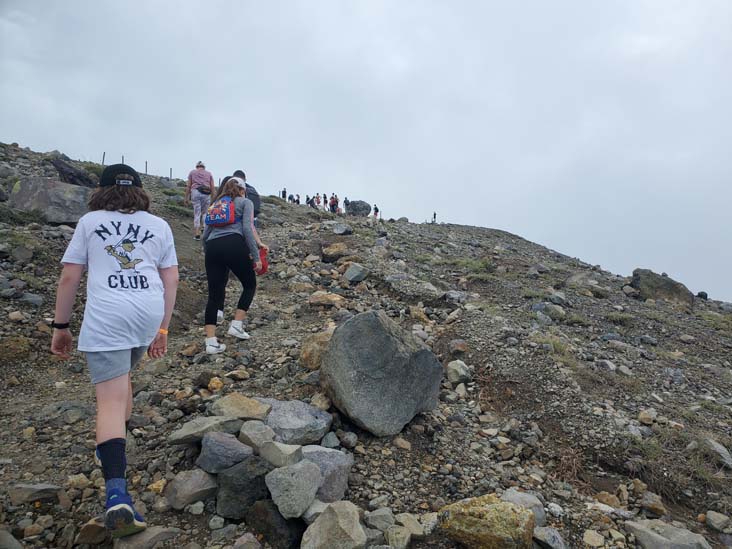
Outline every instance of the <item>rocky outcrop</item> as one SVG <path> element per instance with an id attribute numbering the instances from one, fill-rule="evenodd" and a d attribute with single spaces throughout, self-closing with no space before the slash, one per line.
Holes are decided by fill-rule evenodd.
<path id="1" fill-rule="evenodd" d="M 396 435 L 416 414 L 434 409 L 437 405 L 437 400 L 443 369 L 434 354 L 411 335 L 403 331 L 382 312 L 373 311 L 360 314 L 347 321 L 335 330 L 321 367 L 321 380 L 334 405 L 358 425 L 378 436 Z"/>
<path id="2" fill-rule="evenodd" d="M 87 202 L 90 192 L 88 188 L 41 177 L 22 178 L 10 187 L 8 204 L 11 208 L 28 212 L 41 212 L 49 223 L 76 223 L 87 211 Z"/>
<path id="3" fill-rule="evenodd" d="M 95 188 L 97 184 L 96 176 L 92 176 L 85 170 L 77 168 L 70 164 L 59 158 L 54 158 L 48 161 L 55 167 L 59 174 L 60 179 L 64 182 L 70 184 L 90 188 Z"/>
<path id="4" fill-rule="evenodd" d="M 645 299 L 661 299 L 689 307 L 693 307 L 694 301 L 694 297 L 691 291 L 683 284 L 674 280 L 667 276 L 657 274 L 649 269 L 634 269 L 631 283 L 631 287 L 635 288 L 639 293 L 640 298 Z"/>

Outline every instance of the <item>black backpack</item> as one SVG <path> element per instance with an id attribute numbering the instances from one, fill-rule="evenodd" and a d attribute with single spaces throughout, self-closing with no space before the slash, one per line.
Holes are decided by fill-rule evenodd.
<path id="1" fill-rule="evenodd" d="M 259 195 L 256 189 L 252 186 L 247 183 L 246 186 L 246 197 L 253 203 L 254 211 L 254 217 L 258 217 L 260 212 L 261 206 L 261 200 Z"/>

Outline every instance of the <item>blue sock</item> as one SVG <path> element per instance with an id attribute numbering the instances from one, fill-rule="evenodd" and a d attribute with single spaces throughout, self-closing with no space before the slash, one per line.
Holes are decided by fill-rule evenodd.
<path id="1" fill-rule="evenodd" d="M 111 491 L 115 490 L 122 493 L 127 493 L 126 484 L 126 480 L 123 478 L 112 478 L 105 481 L 106 494 L 110 495 Z"/>
<path id="2" fill-rule="evenodd" d="M 125 453 L 126 441 L 124 438 L 108 439 L 97 446 L 97 452 L 101 461 L 103 474 L 105 481 L 112 479 L 125 479 L 126 457 Z"/>

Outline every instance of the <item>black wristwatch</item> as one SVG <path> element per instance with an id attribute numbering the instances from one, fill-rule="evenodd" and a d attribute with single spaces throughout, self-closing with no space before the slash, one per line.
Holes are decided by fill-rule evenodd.
<path id="1" fill-rule="evenodd" d="M 51 323 L 51 327 L 55 329 L 61 329 L 59 330 L 68 329 L 70 325 L 70 323 L 69 322 L 63 323 L 58 323 L 54 321 Z"/>

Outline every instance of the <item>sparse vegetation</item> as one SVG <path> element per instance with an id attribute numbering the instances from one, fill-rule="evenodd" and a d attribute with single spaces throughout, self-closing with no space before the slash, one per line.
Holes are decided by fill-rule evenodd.
<path id="1" fill-rule="evenodd" d="M 564 339 L 552 334 L 537 334 L 531 339 L 536 343 L 540 345 L 546 345 L 550 347 L 550 355 L 558 361 L 567 366 L 575 368 L 579 366 L 578 362 L 573 353 L 569 342 Z"/>
<path id="2" fill-rule="evenodd" d="M 639 478 L 648 484 L 649 488 L 670 501 L 677 502 L 692 488 L 703 492 L 712 491 L 730 492 L 730 486 L 725 477 L 719 475 L 715 457 L 705 445 L 697 443 L 707 434 L 689 429 L 679 430 L 660 426 L 652 437 L 640 439 L 628 436 L 622 446 L 622 450 L 618 455 L 628 473 Z M 720 443 L 729 445 L 730 440 L 724 440 Z"/>
<path id="3" fill-rule="evenodd" d="M 191 216 L 191 209 L 186 207 L 173 204 L 165 204 L 164 207 L 170 211 L 179 215 L 187 216 Z"/>
<path id="4" fill-rule="evenodd" d="M 81 166 L 88 172 L 95 175 L 100 178 L 102 174 L 105 167 L 103 165 L 92 162 L 88 162 L 80 162 Z"/>
<path id="5" fill-rule="evenodd" d="M 634 319 L 633 315 L 626 313 L 615 312 L 611 312 L 606 315 L 606 319 L 615 325 L 626 326 L 626 327 L 632 325 Z"/>
<path id="6" fill-rule="evenodd" d="M 570 313 L 565 317 L 564 322 L 565 324 L 570 326 L 585 327 L 591 325 L 588 319 L 581 315 L 576 313 Z"/>
<path id="7" fill-rule="evenodd" d="M 702 318 L 717 331 L 727 332 L 732 334 L 732 314 L 722 314 L 709 311 L 701 314 Z"/>
<path id="8" fill-rule="evenodd" d="M 543 299 L 548 295 L 545 291 L 537 289 L 531 288 L 524 288 L 522 292 L 522 297 L 526 299 Z"/>

